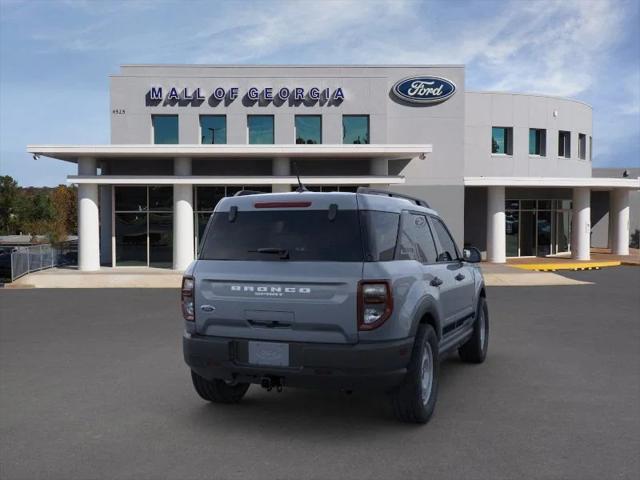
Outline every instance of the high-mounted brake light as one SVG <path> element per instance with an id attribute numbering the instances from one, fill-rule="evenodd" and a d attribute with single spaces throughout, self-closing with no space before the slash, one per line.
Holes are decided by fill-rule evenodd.
<path id="1" fill-rule="evenodd" d="M 258 202 L 254 203 L 254 208 L 303 208 L 311 206 L 312 202 L 306 201 L 299 201 L 295 202 Z"/>
<path id="2" fill-rule="evenodd" d="M 393 301 L 390 282 L 386 280 L 359 281 L 358 290 L 358 330 L 372 330 L 378 328 L 390 317 L 393 310 Z"/>
<path id="3" fill-rule="evenodd" d="M 194 312 L 195 311 L 194 304 L 194 280 L 192 277 L 188 277 L 184 276 L 182 280 L 181 297 L 181 303 L 183 316 L 186 321 L 195 321 Z"/>

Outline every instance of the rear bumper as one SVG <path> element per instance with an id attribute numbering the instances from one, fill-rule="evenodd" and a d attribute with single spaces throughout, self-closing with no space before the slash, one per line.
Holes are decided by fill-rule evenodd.
<path id="1" fill-rule="evenodd" d="M 191 369 L 204 378 L 232 380 L 244 383 L 259 383 L 264 376 L 278 377 L 285 386 L 300 387 L 319 387 L 349 389 L 375 389 L 388 390 L 400 384 L 406 373 L 410 358 L 414 339 L 410 338 L 398 341 L 388 342 L 363 343 L 352 345 L 307 343 L 290 343 L 289 355 L 290 367 L 278 367 L 248 364 L 248 340 L 219 337 L 202 336 L 185 333 L 183 340 L 184 359 Z"/>

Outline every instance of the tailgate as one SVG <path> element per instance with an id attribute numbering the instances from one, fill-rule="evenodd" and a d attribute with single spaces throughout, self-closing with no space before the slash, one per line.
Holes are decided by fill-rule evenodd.
<path id="1" fill-rule="evenodd" d="M 204 335 L 278 341 L 332 343 L 357 343 L 357 286 L 362 277 L 362 262 L 298 262 L 199 260 L 195 272 L 195 317 L 197 333 Z"/>

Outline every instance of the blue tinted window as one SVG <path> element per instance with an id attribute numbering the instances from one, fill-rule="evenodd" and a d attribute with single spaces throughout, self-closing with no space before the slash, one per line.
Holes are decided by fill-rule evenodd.
<path id="1" fill-rule="evenodd" d="M 345 115 L 343 118 L 343 144 L 370 144 L 369 127 L 369 116 L 365 115 Z"/>
<path id="2" fill-rule="evenodd" d="M 536 135 L 536 130 L 534 129 L 529 129 L 529 154 L 539 154 L 539 152 L 537 148 Z"/>
<path id="3" fill-rule="evenodd" d="M 154 139 L 154 144 L 179 144 L 178 123 L 178 115 L 153 115 L 152 119 Z"/>
<path id="4" fill-rule="evenodd" d="M 566 131 L 559 131 L 558 140 L 558 156 L 560 157 L 571 158 L 571 139 L 570 132 Z"/>
<path id="5" fill-rule="evenodd" d="M 492 127 L 492 153 L 497 154 L 503 154 L 512 155 L 511 145 L 512 146 L 512 127 Z"/>
<path id="6" fill-rule="evenodd" d="M 321 115 L 297 115 L 295 118 L 296 144 L 322 144 L 321 133 L 322 128 L 321 123 Z"/>
<path id="7" fill-rule="evenodd" d="M 226 116 L 222 115 L 202 115 L 200 118 L 201 140 L 201 144 L 227 144 L 226 123 Z"/>
<path id="8" fill-rule="evenodd" d="M 546 130 L 542 129 L 529 129 L 529 154 L 533 155 L 546 156 Z"/>
<path id="9" fill-rule="evenodd" d="M 248 118 L 249 140 L 249 144 L 274 144 L 274 117 L 270 115 L 250 115 Z"/>

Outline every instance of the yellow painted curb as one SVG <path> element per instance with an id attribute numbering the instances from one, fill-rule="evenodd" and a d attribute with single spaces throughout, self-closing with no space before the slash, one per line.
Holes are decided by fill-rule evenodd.
<path id="1" fill-rule="evenodd" d="M 525 270 L 546 271 L 569 270 L 587 270 L 598 269 L 608 267 L 620 266 L 622 262 L 618 261 L 602 261 L 598 262 L 574 262 L 552 263 L 542 263 L 520 264 L 510 264 L 509 266 Z"/>

